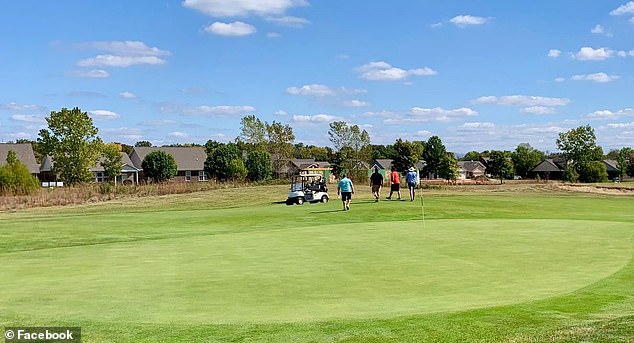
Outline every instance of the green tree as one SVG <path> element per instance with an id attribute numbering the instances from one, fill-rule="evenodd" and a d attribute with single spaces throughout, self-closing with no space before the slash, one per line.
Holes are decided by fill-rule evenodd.
<path id="1" fill-rule="evenodd" d="M 608 177 L 606 165 L 601 161 L 591 161 L 585 165 L 584 170 L 584 177 L 583 181 L 592 183 L 597 182 L 604 182 L 608 180 Z"/>
<path id="2" fill-rule="evenodd" d="M 274 121 L 270 124 L 265 122 L 269 151 L 272 157 L 273 167 L 275 173 L 279 176 L 283 167 L 287 160 L 291 158 L 294 150 L 293 145 L 295 138 L 292 127 L 288 124 L 284 125 L 278 122 Z"/>
<path id="3" fill-rule="evenodd" d="M 393 157 L 397 154 L 394 152 L 394 148 L 393 145 L 371 145 L 372 152 L 372 156 L 371 156 L 373 160 L 378 159 L 393 159 Z"/>
<path id="4" fill-rule="evenodd" d="M 516 173 L 523 178 L 528 178 L 528 173 L 544 159 L 544 153 L 538 150 L 533 148 L 529 143 L 522 143 L 517 146 L 515 150 L 511 155 L 512 162 Z"/>
<path id="5" fill-rule="evenodd" d="M 423 148 L 422 144 L 405 140 L 405 141 L 399 138 L 395 142 L 393 146 L 395 153 L 392 164 L 396 171 L 403 174 L 411 167 L 416 165 L 420 159 L 420 158 L 423 153 Z"/>
<path id="6" fill-rule="evenodd" d="M 59 175 L 60 179 L 64 182 L 71 185 L 93 181 L 93 175 L 89 169 L 96 164 L 103 143 L 97 136 L 98 130 L 93 124 L 92 120 L 87 114 L 76 107 L 71 110 L 64 108 L 58 112 L 51 112 L 47 118 L 48 128 L 40 130 L 38 141 L 42 146 L 44 153 L 52 156 L 54 163 L 53 172 Z"/>
<path id="7" fill-rule="evenodd" d="M 370 137 L 366 130 L 361 130 L 358 125 L 349 125 L 343 121 L 329 123 L 330 128 L 328 132 L 329 138 L 335 148 L 339 154 L 337 158 L 341 168 L 347 170 L 353 179 L 360 181 L 367 179 L 367 167 L 363 164 L 371 159 L 372 153 L 370 142 Z"/>
<path id="8" fill-rule="evenodd" d="M 500 184 L 502 184 L 504 179 L 513 177 L 513 165 L 510 157 L 510 153 L 505 151 L 491 151 L 488 169 L 489 173 L 495 177 L 500 178 Z"/>
<path id="9" fill-rule="evenodd" d="M 29 172 L 28 168 L 25 164 L 18 160 L 16 154 L 12 149 L 7 152 L 6 164 L 0 167 L 0 193 L 4 195 L 26 195 L 35 192 L 39 187 L 39 180 Z"/>
<path id="10" fill-rule="evenodd" d="M 137 141 L 134 145 L 134 147 L 151 147 L 153 146 L 152 143 L 146 140 L 142 140 L 144 141 Z"/>
<path id="11" fill-rule="evenodd" d="M 427 177 L 434 178 L 440 176 L 439 171 L 442 164 L 447 157 L 446 149 L 441 140 L 438 136 L 431 136 L 425 144 L 424 150 L 422 156 L 426 164 L 423 170 L 423 174 L 427 175 Z"/>
<path id="12" fill-rule="evenodd" d="M 248 178 L 252 181 L 260 181 L 269 179 L 272 175 L 272 164 L 271 157 L 269 153 L 265 151 L 257 151 L 257 150 L 249 153 L 246 161 L 245 166 L 248 171 Z"/>
<path id="13" fill-rule="evenodd" d="M 121 168 L 123 164 L 122 159 L 121 150 L 121 146 L 112 142 L 111 144 L 106 144 L 103 146 L 102 153 L 101 165 L 104 169 L 104 173 L 105 177 L 109 180 L 113 180 L 116 185 L 116 180 L 121 174 Z"/>
<path id="14" fill-rule="evenodd" d="M 246 177 L 248 172 L 246 168 L 242 159 L 234 159 L 230 161 L 228 170 L 229 178 L 230 178 L 235 181 L 240 181 L 238 182 L 244 181 L 245 177 Z"/>
<path id="15" fill-rule="evenodd" d="M 459 170 L 458 166 L 457 161 L 454 155 L 450 153 L 446 153 L 445 158 L 441 160 L 438 170 L 438 176 L 439 176 L 447 180 L 456 180 L 459 175 Z"/>
<path id="16" fill-rule="evenodd" d="M 579 178 L 579 175 L 574 165 L 570 164 L 567 164 L 564 170 L 563 175 L 563 180 L 567 182 L 571 182 L 573 183 L 578 182 Z"/>
<path id="17" fill-rule="evenodd" d="M 228 181 L 233 175 L 230 170 L 232 161 L 235 160 L 241 159 L 241 153 L 236 144 L 229 143 L 227 144 L 221 144 L 216 148 L 213 151 L 207 158 L 205 162 L 205 170 L 219 181 Z"/>
<path id="18" fill-rule="evenodd" d="M 465 156 L 460 159 L 460 160 L 465 161 L 479 161 L 481 155 L 479 152 L 475 151 L 471 151 L 467 153 L 466 152 Z"/>
<path id="19" fill-rule="evenodd" d="M 177 165 L 173 156 L 170 154 L 159 150 L 148 153 L 142 162 L 142 168 L 146 177 L 147 176 L 156 182 L 163 182 L 177 175 Z"/>
<path id="20" fill-rule="evenodd" d="M 568 131 L 564 133 L 560 133 L 556 142 L 558 147 L 564 154 L 567 159 L 568 163 L 574 166 L 579 177 L 579 180 L 583 182 L 592 182 L 595 177 L 594 172 L 589 170 L 591 162 L 601 161 L 603 157 L 602 149 L 596 145 L 596 137 L 593 128 L 589 125 L 585 125 Z"/>
<path id="21" fill-rule="evenodd" d="M 616 160 L 618 165 L 619 173 L 619 179 L 622 180 L 624 176 L 628 174 L 628 170 L 630 167 L 631 159 L 634 158 L 634 150 L 629 147 L 625 147 L 621 149 L 617 152 Z"/>
<path id="22" fill-rule="evenodd" d="M 237 141 L 245 143 L 248 151 L 258 150 L 262 150 L 266 149 L 266 137 L 267 131 L 265 123 L 258 118 L 254 115 L 249 115 L 242 118 L 240 123 L 241 125 L 240 132 L 240 136 L 235 140 Z"/>

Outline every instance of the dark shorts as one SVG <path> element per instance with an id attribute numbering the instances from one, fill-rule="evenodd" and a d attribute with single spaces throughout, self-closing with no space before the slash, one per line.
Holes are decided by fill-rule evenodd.
<path id="1" fill-rule="evenodd" d="M 392 184 L 391 187 L 391 191 L 400 191 L 400 184 Z"/>
<path id="2" fill-rule="evenodd" d="M 416 183 L 408 183 L 408 187 L 411 189 L 416 187 Z"/>
<path id="3" fill-rule="evenodd" d="M 372 185 L 371 188 L 372 192 L 379 192 L 381 187 L 381 185 Z"/>
<path id="4" fill-rule="evenodd" d="M 352 193 L 350 192 L 343 192 L 341 193 L 342 197 L 342 201 L 351 200 L 352 197 Z"/>

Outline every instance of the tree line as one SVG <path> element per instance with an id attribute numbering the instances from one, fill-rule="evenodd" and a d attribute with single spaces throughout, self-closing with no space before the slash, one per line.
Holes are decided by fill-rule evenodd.
<path id="1" fill-rule="evenodd" d="M 232 142 L 224 143 L 210 140 L 203 144 L 177 144 L 168 146 L 201 146 L 206 150 L 205 172 L 219 181 L 238 180 L 260 181 L 282 176 L 286 164 L 290 158 L 310 158 L 331 163 L 334 174 L 348 173 L 353 179 L 364 181 L 367 177 L 368 164 L 377 159 L 391 159 L 394 169 L 403 173 L 421 160 L 425 162 L 420 171 L 423 178 L 442 178 L 454 181 L 458 176 L 458 160 L 454 154 L 447 151 L 440 137 L 432 136 L 426 141 L 412 141 L 397 139 L 393 144 L 383 145 L 372 144 L 369 133 L 357 125 L 351 125 L 342 120 L 329 123 L 328 137 L 333 147 L 308 145 L 295 142 L 295 136 L 291 125 L 275 122 L 265 122 L 253 114 L 241 118 L 239 135 Z M 46 119 L 49 128 L 40 130 L 37 141 L 21 140 L 17 143 L 32 143 L 38 162 L 46 155 L 51 156 L 55 162 L 53 170 L 62 181 L 70 185 L 91 182 L 94 178 L 89 169 L 97 163 L 103 165 L 107 180 L 115 180 L 121 173 L 121 152 L 131 153 L 133 146 L 119 143 L 104 143 L 98 136 L 98 131 L 88 114 L 77 108 L 70 109 L 64 108 L 59 111 L 53 111 Z M 619 168 L 619 177 L 634 175 L 634 151 L 628 147 L 610 151 L 606 156 L 597 144 L 593 128 L 588 124 L 559 134 L 556 143 L 560 153 L 547 154 L 532 147 L 527 143 L 519 144 L 514 151 L 471 151 L 459 159 L 464 161 L 487 159 L 487 173 L 501 180 L 518 176 L 524 178 L 530 177 L 529 172 L 544 159 L 559 157 L 567 161 L 564 176 L 565 181 L 598 182 L 607 180 L 606 166 L 601 161 L 605 158 L 617 160 Z M 161 152 L 154 152 L 147 155 L 142 165 L 146 176 L 156 181 L 166 180 L 176 175 L 176 165 L 173 157 Z M 137 141 L 135 147 L 153 146 L 150 141 Z M 5 178 L 0 171 L 0 188 L 7 188 Z M 16 166 L 16 162 L 12 160 L 8 165 Z"/>

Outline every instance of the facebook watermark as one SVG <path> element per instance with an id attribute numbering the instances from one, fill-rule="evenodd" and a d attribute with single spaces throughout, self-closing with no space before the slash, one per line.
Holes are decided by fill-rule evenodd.
<path id="1" fill-rule="evenodd" d="M 81 343 L 81 327 L 5 327 L 4 335 L 5 339 L 5 343 L 40 343 L 44 342 L 49 343 L 57 342 L 74 343 Z"/>

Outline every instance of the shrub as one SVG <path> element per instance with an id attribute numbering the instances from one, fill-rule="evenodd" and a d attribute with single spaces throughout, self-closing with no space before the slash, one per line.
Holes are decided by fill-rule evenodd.
<path id="1" fill-rule="evenodd" d="M 173 156 L 161 150 L 149 153 L 144 159 L 142 163 L 142 167 L 145 175 L 156 182 L 160 182 L 168 180 L 177 174 L 177 166 Z"/>
<path id="2" fill-rule="evenodd" d="M 248 176 L 251 181 L 260 181 L 269 179 L 272 175 L 272 162 L 271 157 L 269 153 L 264 151 L 252 151 L 248 156 L 245 166 L 248 171 Z"/>
<path id="3" fill-rule="evenodd" d="M 25 195 L 30 194 L 39 189 L 39 183 L 36 177 L 31 174 L 25 164 L 24 164 L 18 160 L 14 151 L 9 151 L 7 155 L 7 164 L 1 167 L 0 168 L 0 192 L 4 195 Z"/>

